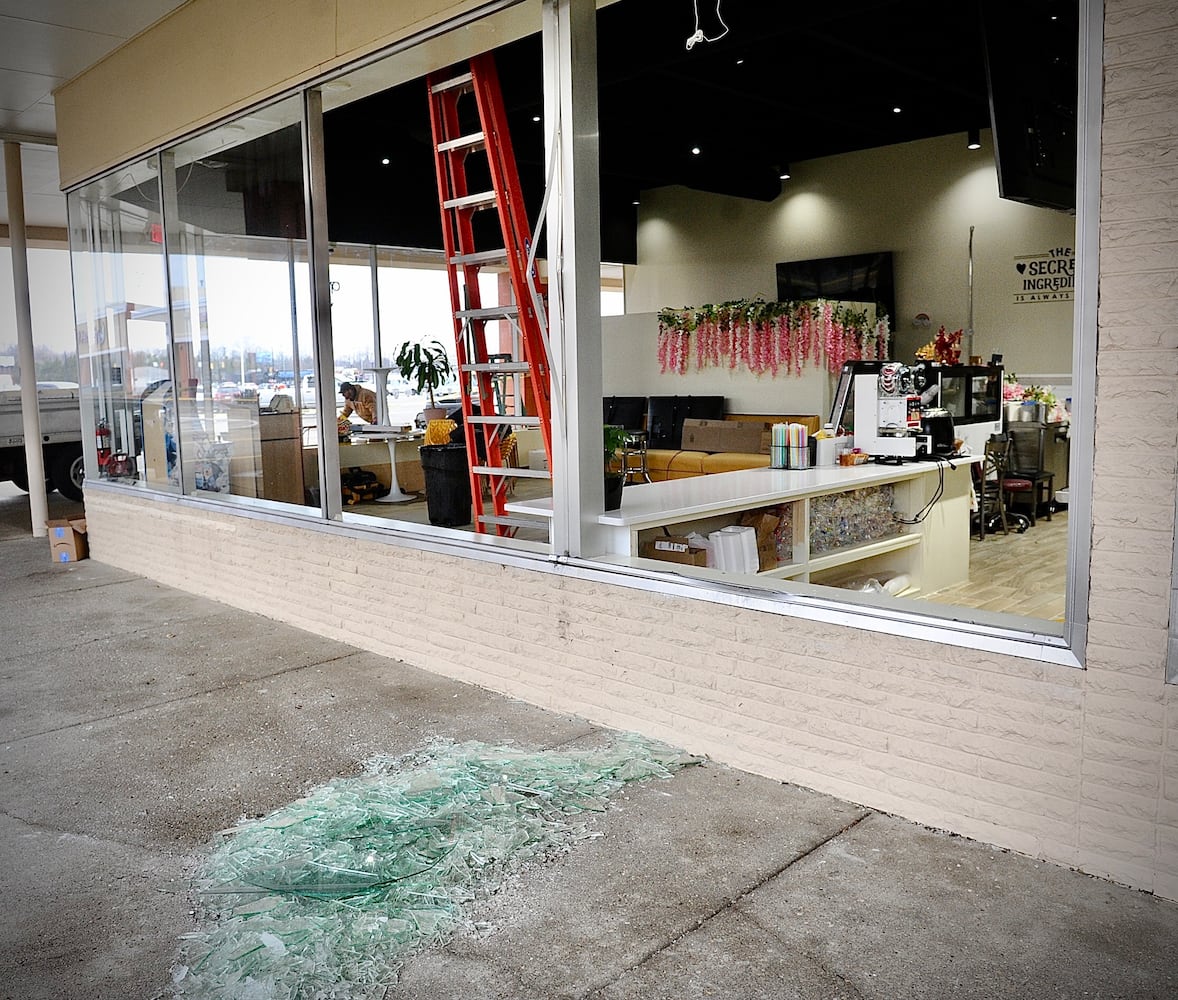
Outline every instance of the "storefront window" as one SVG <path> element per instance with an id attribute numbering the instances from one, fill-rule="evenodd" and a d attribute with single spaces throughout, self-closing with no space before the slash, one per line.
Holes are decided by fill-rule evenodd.
<path id="1" fill-rule="evenodd" d="M 989 628 L 1063 635 L 1067 592 L 1069 439 L 1073 350 L 1072 266 L 1077 242 L 1073 203 L 1077 28 L 1075 17 L 1045 20 L 1018 58 L 989 67 L 996 106 L 987 104 L 987 54 L 1014 44 L 1003 32 L 1030 33 L 944 8 L 931 21 L 926 5 L 896 4 L 881 12 L 813 12 L 787 5 L 718 23 L 699 9 L 693 41 L 652 40 L 640 0 L 622 0 L 597 10 L 599 155 L 602 256 L 628 265 L 624 314 L 602 316 L 604 420 L 628 436 L 609 468 L 627 465 L 620 509 L 602 514 L 600 552 L 639 568 L 909 615 L 933 615 Z M 874 122 L 863 91 L 832 88 L 830 70 L 855 55 L 839 41 L 866 33 L 884 50 L 930 31 L 960 56 L 954 69 L 975 124 L 993 124 L 977 143 L 966 133 L 889 131 Z M 1015 82 L 1048 79 L 1059 101 L 1029 163 Z M 918 101 L 909 81 L 892 79 L 886 111 L 898 122 Z M 838 406 L 840 386 L 857 386 L 860 406 Z M 856 466 L 839 465 L 843 447 L 862 449 Z M 1009 436 L 1001 463 L 991 435 Z M 782 53 L 789 53 L 787 86 L 780 75 Z"/>
<path id="2" fill-rule="evenodd" d="M 175 439 L 164 431 L 169 415 L 149 402 L 158 387 L 170 379 L 167 300 L 157 163 L 154 156 L 126 166 L 69 194 L 68 206 L 82 403 L 93 417 L 96 451 L 88 455 L 86 477 L 172 491 L 177 485 L 168 473 L 175 460 Z"/>
<path id="3" fill-rule="evenodd" d="M 360 399 L 338 431 L 344 520 L 435 527 L 494 536 L 498 544 L 548 548 L 548 518 L 514 516 L 509 508 L 522 499 L 551 496 L 552 480 L 534 381 L 542 380 L 547 399 L 549 363 L 544 358 L 528 372 L 528 340 L 506 251 L 532 252 L 542 189 L 533 185 L 543 153 L 543 132 L 533 120 L 532 106 L 540 97 L 539 5 L 528 4 L 448 34 L 444 47 L 431 42 L 323 84 L 326 195 L 331 246 L 331 307 L 335 377 Z M 458 87 L 445 99 L 437 98 L 437 85 L 472 74 L 471 57 L 482 58 L 488 43 L 496 46 L 474 72 L 476 81 L 488 80 L 490 62 L 499 80 L 490 88 L 501 102 L 499 111 L 480 111 L 471 87 Z M 526 235 L 504 225 L 499 206 L 515 203 L 520 178 L 526 171 L 529 181 L 522 214 Z M 518 164 L 504 181 L 496 181 L 491 162 L 508 150 Z M 433 129 L 454 128 L 455 136 L 439 141 L 444 150 L 456 141 L 463 155 L 437 154 Z M 439 195 L 439 172 L 451 187 Z M 450 243 L 443 237 L 443 217 L 450 228 Z M 434 72 L 421 76 L 420 66 L 433 64 Z M 408 368 L 397 363 L 406 355 L 415 361 Z M 481 136 L 501 135 L 498 144 Z"/>
<path id="4" fill-rule="evenodd" d="M 161 154 L 177 379 L 158 393 L 163 404 L 177 395 L 180 462 L 169 474 L 188 493 L 318 506 L 317 464 L 306 459 L 307 442 L 317 430 L 315 394 L 309 390 L 311 344 L 307 315 L 306 229 L 299 102 L 291 98 L 168 149 Z"/>

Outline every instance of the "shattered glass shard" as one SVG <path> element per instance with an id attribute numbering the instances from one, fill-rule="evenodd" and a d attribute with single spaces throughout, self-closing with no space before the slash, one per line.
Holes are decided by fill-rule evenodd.
<path id="1" fill-rule="evenodd" d="M 406 756 L 370 758 L 361 777 L 337 779 L 259 820 L 244 822 L 222 833 L 198 880 L 203 929 L 183 935 L 173 978 L 176 998 L 246 998 L 363 997 L 395 980 L 399 966 L 413 949 L 442 939 L 464 922 L 463 905 L 500 887 L 509 872 L 527 860 L 600 834 L 578 816 L 607 810 L 609 797 L 626 783 L 670 776 L 678 769 L 701 760 L 668 746 L 625 735 L 600 748 L 527 753 L 516 747 L 436 743 Z"/>

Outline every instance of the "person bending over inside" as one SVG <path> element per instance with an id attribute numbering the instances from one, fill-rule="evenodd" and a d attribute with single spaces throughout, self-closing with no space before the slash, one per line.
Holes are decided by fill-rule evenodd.
<path id="1" fill-rule="evenodd" d="M 350 382 L 343 382 L 340 387 L 340 392 L 345 400 L 345 405 L 340 415 L 340 420 L 346 420 L 353 412 L 364 422 L 374 424 L 377 420 L 377 398 L 374 391 Z"/>

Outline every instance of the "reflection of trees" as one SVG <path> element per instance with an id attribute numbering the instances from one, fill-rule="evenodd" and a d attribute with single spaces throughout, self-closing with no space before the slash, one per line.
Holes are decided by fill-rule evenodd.
<path id="1" fill-rule="evenodd" d="M 43 346 L 34 345 L 34 360 L 37 381 L 64 381 L 75 382 L 79 381 L 78 355 L 76 351 L 56 352 Z M 16 345 L 7 349 L 16 355 Z"/>

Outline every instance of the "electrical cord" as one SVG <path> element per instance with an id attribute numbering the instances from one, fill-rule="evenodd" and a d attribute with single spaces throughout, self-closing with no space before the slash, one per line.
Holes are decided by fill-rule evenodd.
<path id="1" fill-rule="evenodd" d="M 698 7 L 698 0 L 693 0 L 693 8 L 695 16 L 695 32 L 686 40 L 686 48 L 689 52 L 698 42 L 705 41 L 710 43 L 718 41 L 726 35 L 729 30 L 720 13 L 720 9 L 722 0 L 716 0 L 716 17 L 723 29 L 721 33 L 714 37 L 707 37 L 700 27 Z"/>
<path id="2" fill-rule="evenodd" d="M 933 495 L 923 508 L 910 518 L 906 518 L 894 513 L 893 517 L 896 522 L 907 525 L 914 525 L 923 522 L 944 493 L 944 468 L 947 464 L 950 469 L 956 469 L 952 462 L 939 456 L 935 458 L 938 469 L 938 485 Z"/>

